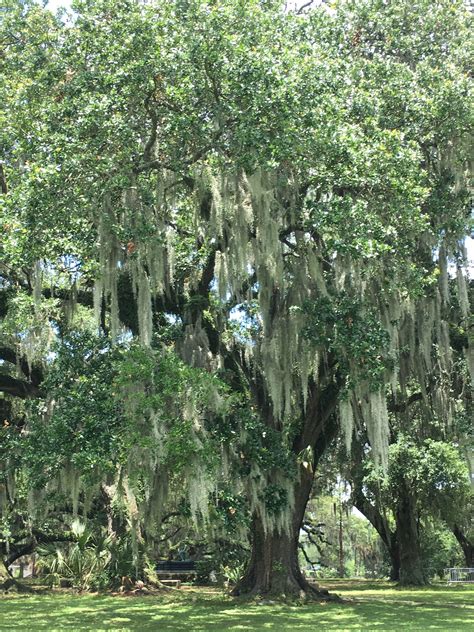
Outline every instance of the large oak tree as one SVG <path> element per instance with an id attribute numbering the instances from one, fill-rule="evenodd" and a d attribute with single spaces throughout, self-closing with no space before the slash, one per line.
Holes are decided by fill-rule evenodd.
<path id="1" fill-rule="evenodd" d="M 458 290 L 465 321 L 468 317 L 462 242 L 468 230 L 468 137 L 471 121 L 467 50 L 469 15 L 461 2 L 341 2 L 299 14 L 284 11 L 283 2 L 258 0 L 180 0 L 164 3 L 101 0 L 74 2 L 74 15 L 66 23 L 33 4 L 10 2 L 2 28 L 4 110 L 2 188 L 2 221 L 6 237 L 2 249 L 3 294 L 14 293 L 10 305 L 35 319 L 7 344 L 30 368 L 45 351 L 39 318 L 48 330 L 55 298 L 43 298 L 48 284 L 54 297 L 68 292 L 74 300 L 94 302 L 98 327 L 114 341 L 132 332 L 145 347 L 161 345 L 160 332 L 171 322 L 177 334 L 171 342 L 185 363 L 217 374 L 252 402 L 253 412 L 289 458 L 267 465 L 249 453 L 232 454 L 243 461 L 244 484 L 253 515 L 253 549 L 250 564 L 237 590 L 252 593 L 313 593 L 299 570 L 297 554 L 299 531 L 319 457 L 338 430 L 339 415 L 349 441 L 355 423 L 366 426 L 374 460 L 385 467 L 388 443 L 387 399 L 402 402 L 410 396 L 409 378 L 432 369 L 430 347 L 437 344 L 436 366 L 441 372 L 431 391 L 440 416 L 448 420 L 452 412 L 442 373 L 451 371 L 447 311 L 448 259 L 458 268 Z M 29 367 L 19 385 L 17 376 L 4 376 L 4 391 L 17 396 L 36 387 Z M 472 367 L 472 348 L 465 351 Z"/>

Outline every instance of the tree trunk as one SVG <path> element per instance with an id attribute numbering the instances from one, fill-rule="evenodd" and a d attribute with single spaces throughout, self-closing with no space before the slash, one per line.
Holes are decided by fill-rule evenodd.
<path id="1" fill-rule="evenodd" d="M 397 538 L 400 549 L 400 573 L 399 584 L 405 586 L 423 586 L 429 583 L 425 572 L 422 558 L 415 502 L 409 491 L 405 488 L 404 493 L 400 495 L 399 502 L 396 513 L 396 518 Z"/>
<path id="2" fill-rule="evenodd" d="M 309 499 L 314 475 L 312 469 L 301 466 L 300 471 L 300 479 L 295 486 L 295 500 L 292 521 L 288 532 L 266 531 L 261 520 L 258 516 L 254 516 L 252 533 L 253 537 L 251 558 L 243 578 L 239 582 L 234 590 L 233 595 L 289 597 L 306 597 L 324 600 L 333 600 L 338 598 L 330 595 L 327 591 L 309 583 L 302 573 L 299 566 L 298 553 L 299 534 L 307 503 Z"/>
<path id="3" fill-rule="evenodd" d="M 390 581 L 400 582 L 400 550 L 396 536 L 394 536 L 390 545 L 387 547 L 390 558 L 391 567 L 390 572 Z"/>
<path id="4" fill-rule="evenodd" d="M 299 537 L 307 504 L 311 494 L 314 476 L 318 464 L 327 447 L 339 432 L 335 413 L 340 386 L 338 379 L 324 379 L 331 376 L 335 365 L 328 359 L 321 361 L 319 375 L 324 387 L 314 383 L 309 390 L 307 407 L 303 418 L 300 432 L 293 438 L 292 451 L 296 462 L 303 451 L 311 446 L 313 455 L 312 463 L 298 463 L 298 475 L 294 484 L 294 491 L 289 528 L 284 532 L 266 529 L 257 510 L 253 520 L 251 557 L 245 573 L 233 591 L 234 595 L 289 597 L 305 597 L 323 600 L 339 600 L 337 596 L 330 595 L 327 591 L 306 580 L 299 567 L 298 549 Z M 267 417 L 269 426 L 278 427 L 272 418 L 272 406 L 263 389 L 256 385 L 253 391 L 256 404 L 262 412 L 262 416 Z"/>
<path id="5" fill-rule="evenodd" d="M 474 568 L 474 542 L 470 541 L 466 536 L 462 529 L 458 525 L 454 525 L 452 528 L 453 533 L 462 549 L 464 554 L 465 562 L 467 568 Z"/>

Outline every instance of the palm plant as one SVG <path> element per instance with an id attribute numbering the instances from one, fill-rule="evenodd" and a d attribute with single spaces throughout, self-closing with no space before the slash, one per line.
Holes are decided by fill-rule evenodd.
<path id="1" fill-rule="evenodd" d="M 92 530 L 78 520 L 74 520 L 71 526 L 71 530 L 75 538 L 74 542 L 64 547 L 56 546 L 47 546 L 38 550 L 40 558 L 39 564 L 47 573 L 47 578 L 52 584 L 59 583 L 60 578 L 65 578 L 71 580 L 72 584 L 80 590 L 87 590 L 95 583 L 98 576 L 105 571 L 111 560 L 111 550 L 113 543 L 113 536 L 102 534 L 95 536 Z"/>

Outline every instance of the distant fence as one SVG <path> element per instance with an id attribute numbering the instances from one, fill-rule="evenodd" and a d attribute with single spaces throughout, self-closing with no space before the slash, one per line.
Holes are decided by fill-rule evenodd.
<path id="1" fill-rule="evenodd" d="M 447 575 L 447 580 L 448 584 L 457 583 L 474 583 L 474 568 L 449 568 L 444 570 Z"/>

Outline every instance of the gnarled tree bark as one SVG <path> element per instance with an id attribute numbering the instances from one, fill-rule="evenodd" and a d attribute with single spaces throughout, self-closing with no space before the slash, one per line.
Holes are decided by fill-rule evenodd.
<path id="1" fill-rule="evenodd" d="M 298 551 L 299 536 L 307 504 L 310 497 L 317 465 L 327 446 L 337 434 L 337 422 L 333 414 L 337 399 L 338 388 L 333 384 L 324 393 L 313 391 L 312 396 L 313 400 L 309 406 L 300 435 L 294 440 L 293 449 L 295 456 L 302 450 L 309 436 L 312 440 L 310 444 L 313 450 L 313 458 L 311 463 L 300 463 L 297 479 L 294 486 L 294 504 L 289 528 L 287 532 L 266 531 L 261 519 L 256 515 L 253 520 L 251 557 L 245 573 L 233 591 L 234 595 L 277 597 L 303 597 L 324 600 L 334 600 L 338 598 L 306 580 L 299 566 Z"/>
<path id="2" fill-rule="evenodd" d="M 261 520 L 255 516 L 252 526 L 252 549 L 251 558 L 247 568 L 245 574 L 236 587 L 233 594 L 238 595 L 259 596 L 284 598 L 304 597 L 324 600 L 333 600 L 337 598 L 318 586 L 307 581 L 300 569 L 298 555 L 299 534 L 307 503 L 311 492 L 313 480 L 313 472 L 301 466 L 301 479 L 295 490 L 295 505 L 290 530 L 286 532 L 266 532 Z"/>
<path id="3" fill-rule="evenodd" d="M 395 513 L 396 521 L 397 537 L 400 549 L 400 573 L 399 584 L 405 586 L 423 586 L 429 583 L 424 567 L 422 556 L 419 532 L 418 517 L 415 505 L 415 500 L 404 482 L 403 494 L 400 494 L 400 498 Z"/>

